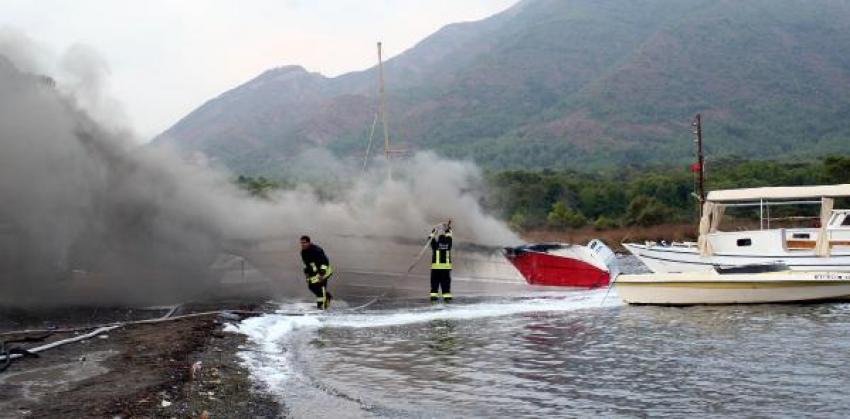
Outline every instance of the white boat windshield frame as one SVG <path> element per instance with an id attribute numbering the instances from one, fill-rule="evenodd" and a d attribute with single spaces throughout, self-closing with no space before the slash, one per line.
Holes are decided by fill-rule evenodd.
<path id="1" fill-rule="evenodd" d="M 761 200 L 757 202 L 727 203 L 720 204 L 727 208 L 734 207 L 759 207 L 760 225 L 759 229 L 761 230 L 770 229 L 770 220 L 782 220 L 779 218 L 770 218 L 770 207 L 773 206 L 800 205 L 821 205 L 824 203 L 820 200 L 796 201 L 771 201 Z M 820 217 L 814 216 L 810 217 L 800 217 L 807 219 L 817 219 Z"/>

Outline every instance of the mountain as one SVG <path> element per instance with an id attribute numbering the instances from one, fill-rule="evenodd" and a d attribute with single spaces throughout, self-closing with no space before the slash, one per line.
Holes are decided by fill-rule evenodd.
<path id="1" fill-rule="evenodd" d="M 389 124 L 394 143 L 411 150 L 432 149 L 450 157 L 471 158 L 491 168 L 602 168 L 620 165 L 677 164 L 692 161 L 693 147 L 690 123 L 695 113 L 702 112 L 707 153 L 714 158 L 729 156 L 752 158 L 812 158 L 826 153 L 850 153 L 850 5 L 846 0 L 524 0 L 506 11 L 480 21 L 448 25 L 385 64 Z M 362 158 L 376 109 L 376 68 L 329 78 L 293 65 L 272 69 L 202 105 L 153 141 L 204 155 L 241 173 L 279 173 L 303 150 L 322 146 L 345 158 Z"/>

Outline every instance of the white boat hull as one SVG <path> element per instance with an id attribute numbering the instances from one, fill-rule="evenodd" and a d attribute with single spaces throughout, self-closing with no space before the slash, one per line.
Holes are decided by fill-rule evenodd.
<path id="1" fill-rule="evenodd" d="M 810 255 L 791 255 L 787 254 L 771 255 L 719 254 L 709 256 L 701 256 L 695 247 L 661 246 L 650 246 L 639 244 L 627 243 L 625 247 L 651 270 L 656 273 L 707 272 L 713 271 L 715 266 L 728 267 L 747 265 L 783 264 L 793 271 L 825 271 L 850 272 L 850 255 L 846 252 L 835 252 L 827 258 Z"/>
<path id="2" fill-rule="evenodd" d="M 850 273 L 842 272 L 801 272 L 784 271 L 752 274 L 718 274 L 714 272 L 663 274 L 621 275 L 614 284 L 620 297 L 629 304 L 678 305 L 807 302 L 827 300 L 850 300 Z"/>

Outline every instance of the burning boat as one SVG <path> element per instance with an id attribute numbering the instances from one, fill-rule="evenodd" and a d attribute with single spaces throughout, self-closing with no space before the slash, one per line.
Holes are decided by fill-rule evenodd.
<path id="1" fill-rule="evenodd" d="M 619 271 L 616 255 L 601 240 L 592 240 L 586 246 L 576 244 L 558 243 L 541 243 L 505 248 L 505 256 L 531 285 L 592 288 L 606 286 L 612 277 L 616 276 Z"/>

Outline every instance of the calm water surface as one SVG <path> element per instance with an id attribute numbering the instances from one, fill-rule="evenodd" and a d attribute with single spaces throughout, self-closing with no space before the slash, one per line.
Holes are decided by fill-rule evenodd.
<path id="1" fill-rule="evenodd" d="M 736 306 L 672 308 L 622 305 L 613 293 L 602 304 L 604 290 L 458 304 L 448 307 L 417 307 L 321 316 L 268 316 L 244 321 L 239 328 L 251 338 L 243 353 L 257 380 L 279 396 L 293 417 L 558 417 L 724 416 L 845 417 L 850 409 L 850 381 L 845 373 L 850 365 L 850 304 Z"/>

